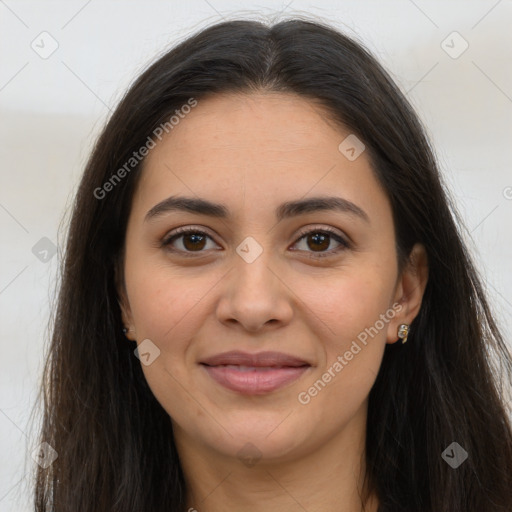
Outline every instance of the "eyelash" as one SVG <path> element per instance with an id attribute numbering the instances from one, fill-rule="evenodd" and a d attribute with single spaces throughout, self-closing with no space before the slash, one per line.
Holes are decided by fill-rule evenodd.
<path id="1" fill-rule="evenodd" d="M 342 245 L 338 248 L 328 251 L 315 253 L 314 251 L 312 256 L 308 256 L 314 259 L 328 257 L 350 248 L 352 246 L 333 229 L 326 227 L 316 228 L 303 231 L 299 233 L 299 237 L 296 241 L 294 245 L 310 234 L 326 234 Z M 194 257 L 194 251 L 183 251 L 170 248 L 171 243 L 177 239 L 187 234 L 193 234 L 206 235 L 207 237 L 212 238 L 209 234 L 197 228 L 191 227 L 186 227 L 182 228 L 179 228 L 164 238 L 161 243 L 161 247 L 166 248 L 172 252 L 177 253 L 181 253 L 186 257 Z M 200 253 L 205 251 L 196 251 Z"/>

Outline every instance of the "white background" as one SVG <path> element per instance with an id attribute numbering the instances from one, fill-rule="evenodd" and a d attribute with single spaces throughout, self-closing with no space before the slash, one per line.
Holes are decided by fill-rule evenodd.
<path id="1" fill-rule="evenodd" d="M 493 306 L 510 345 L 512 326 L 512 128 L 512 4 L 511 0 L 447 1 L 402 0 L 392 1 L 316 1 L 314 6 L 306 1 L 229 2 L 224 0 L 162 1 L 28 1 L 0 0 L 0 220 L 2 249 L 0 253 L 0 512 L 30 511 L 31 484 L 26 475 L 33 462 L 29 455 L 34 445 L 35 427 L 30 428 L 29 416 L 38 390 L 48 320 L 60 252 L 45 264 L 35 257 L 31 247 L 46 236 L 61 249 L 72 198 L 93 141 L 109 112 L 138 73 L 159 54 L 197 30 L 225 18 L 285 19 L 294 15 L 317 16 L 365 43 L 388 69 L 417 110 L 430 135 L 448 185 L 467 226 L 467 241 L 482 273 Z M 450 57 L 440 45 L 456 30 L 470 46 L 457 58 Z M 31 47 L 31 43 L 42 45 L 40 33 L 46 30 L 59 46 L 49 58 L 43 60 Z M 462 42 L 450 36 L 446 43 L 460 50 Z"/>

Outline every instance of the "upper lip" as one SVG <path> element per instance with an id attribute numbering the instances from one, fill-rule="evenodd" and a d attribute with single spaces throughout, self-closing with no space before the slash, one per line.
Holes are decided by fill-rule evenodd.
<path id="1" fill-rule="evenodd" d="M 230 365 L 235 365 L 253 367 L 293 367 L 310 366 L 308 362 L 300 358 L 283 353 L 270 351 L 255 353 L 250 353 L 239 351 L 229 351 L 212 356 L 202 360 L 201 363 L 209 366 Z"/>

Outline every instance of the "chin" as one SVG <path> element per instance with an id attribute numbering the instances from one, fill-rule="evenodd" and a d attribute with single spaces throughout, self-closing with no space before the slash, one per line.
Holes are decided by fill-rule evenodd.
<path id="1" fill-rule="evenodd" d="M 305 428 L 285 418 L 288 413 L 283 415 L 273 415 L 265 419 L 258 415 L 246 415 L 236 421 L 230 419 L 227 432 L 217 425 L 216 431 L 218 435 L 211 437 L 213 426 L 203 433 L 208 435 L 208 439 L 203 440 L 214 450 L 227 457 L 238 458 L 243 462 L 247 460 L 274 463 L 283 462 L 298 455 L 301 447 L 306 448 L 303 444 L 311 440 L 311 433 Z"/>

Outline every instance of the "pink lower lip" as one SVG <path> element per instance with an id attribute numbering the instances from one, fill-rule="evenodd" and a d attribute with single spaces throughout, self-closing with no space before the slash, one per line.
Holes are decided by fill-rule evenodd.
<path id="1" fill-rule="evenodd" d="M 222 366 L 214 366 L 202 365 L 213 379 L 228 389 L 245 394 L 253 395 L 264 394 L 275 390 L 299 378 L 310 366 L 293 367 L 271 368 L 256 368 L 244 371 L 232 367 Z"/>

